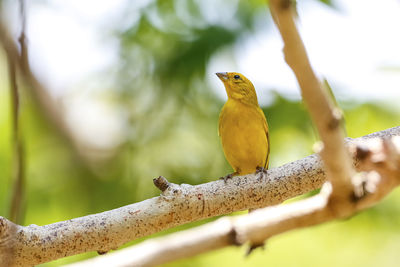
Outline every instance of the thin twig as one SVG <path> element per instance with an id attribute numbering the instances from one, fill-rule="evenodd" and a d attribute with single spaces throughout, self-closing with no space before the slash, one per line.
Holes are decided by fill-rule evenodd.
<path id="1" fill-rule="evenodd" d="M 19 41 L 21 45 L 20 50 L 14 41 L 9 32 L 4 21 L 0 18 L 0 44 L 4 47 L 8 60 L 11 60 L 20 74 L 20 77 L 26 86 L 31 91 L 28 91 L 38 105 L 39 109 L 44 117 L 47 118 L 50 123 L 54 128 L 66 141 L 70 143 L 74 150 L 81 159 L 78 163 L 84 162 L 87 158 L 84 154 L 82 148 L 67 124 L 64 117 L 63 111 L 49 93 L 51 90 L 41 83 L 33 73 L 30 67 L 27 54 L 26 35 L 24 34 L 20 36 Z"/>
<path id="2" fill-rule="evenodd" d="M 21 28 L 21 32 L 18 41 L 20 45 L 21 55 L 21 61 L 25 68 L 29 67 L 28 50 L 26 38 L 26 22 L 27 24 L 26 5 L 25 0 L 19 0 L 20 12 Z"/>
<path id="3" fill-rule="evenodd" d="M 24 210 L 25 206 L 24 201 L 24 192 L 25 182 L 24 163 L 25 159 L 24 154 L 24 148 L 20 126 L 20 92 L 18 86 L 16 65 L 12 59 L 8 57 L 8 62 L 10 82 L 10 91 L 12 106 L 13 138 L 13 179 L 14 182 L 11 199 L 10 214 L 10 219 L 14 222 L 20 224 L 22 223 L 24 216 Z M 19 40 L 21 49 L 21 60 L 25 62 L 27 59 L 27 48 L 25 42 L 25 28 L 26 23 L 25 4 L 24 0 L 20 0 L 21 32 Z"/>

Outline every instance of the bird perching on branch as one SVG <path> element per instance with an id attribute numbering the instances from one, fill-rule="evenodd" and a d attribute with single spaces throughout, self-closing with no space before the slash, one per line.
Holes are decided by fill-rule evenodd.
<path id="1" fill-rule="evenodd" d="M 269 160 L 270 144 L 267 120 L 262 110 L 259 106 L 255 89 L 251 81 L 241 74 L 234 72 L 220 72 L 216 74 L 224 84 L 228 98 L 220 113 L 219 120 L 219 133 L 225 156 L 235 172 L 223 178 L 225 179 L 230 178 L 234 175 L 243 175 L 266 170 L 268 168 Z"/>

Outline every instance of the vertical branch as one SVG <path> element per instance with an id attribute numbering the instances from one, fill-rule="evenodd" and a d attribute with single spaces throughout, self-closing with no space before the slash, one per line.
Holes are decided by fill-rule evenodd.
<path id="1" fill-rule="evenodd" d="M 13 135 L 13 187 L 11 199 L 10 215 L 10 219 L 16 223 L 20 223 L 23 221 L 24 207 L 24 189 L 25 185 L 24 164 L 24 149 L 20 127 L 20 93 L 18 87 L 16 65 L 12 59 L 8 58 L 8 64 L 10 80 L 10 90 L 12 111 Z M 27 52 L 25 32 L 26 23 L 25 6 L 24 0 L 20 0 L 21 32 L 19 39 L 21 54 L 20 59 L 23 65 L 28 63 Z"/>
<path id="2" fill-rule="evenodd" d="M 27 67 L 29 66 L 28 61 L 28 52 L 26 42 L 26 7 L 25 0 L 19 0 L 20 13 L 21 25 L 21 31 L 20 36 L 18 40 L 20 45 L 21 53 L 21 61 L 24 66 Z"/>
<path id="3" fill-rule="evenodd" d="M 17 223 L 21 223 L 23 215 L 22 208 L 23 208 L 24 182 L 24 160 L 23 145 L 19 127 L 19 109 L 20 111 L 19 95 L 16 76 L 16 71 L 15 66 L 13 62 L 9 60 L 8 63 L 10 82 L 10 89 L 12 106 L 13 140 L 13 171 L 12 169 L 13 184 L 11 200 L 10 214 L 9 216 L 11 220 Z"/>
<path id="4" fill-rule="evenodd" d="M 344 199 L 345 203 L 353 195 L 353 187 L 351 181 L 354 171 L 351 164 L 350 154 L 345 150 L 344 141 L 344 133 L 340 126 L 342 115 L 339 109 L 335 108 L 334 104 L 328 93 L 323 87 L 312 68 L 303 43 L 296 26 L 294 18 L 295 17 L 294 8 L 291 0 L 270 0 L 270 8 L 273 19 L 283 39 L 285 60 L 294 73 L 301 89 L 302 96 L 308 108 L 312 119 L 318 130 L 321 139 L 323 143 L 323 148 L 320 153 L 324 163 L 328 178 L 331 183 L 333 188 L 332 197 L 340 202 Z"/>

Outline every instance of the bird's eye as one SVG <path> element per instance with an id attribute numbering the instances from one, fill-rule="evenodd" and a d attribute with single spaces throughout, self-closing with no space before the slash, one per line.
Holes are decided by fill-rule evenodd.
<path id="1" fill-rule="evenodd" d="M 234 79 L 240 79 L 240 76 L 238 75 L 234 75 Z"/>

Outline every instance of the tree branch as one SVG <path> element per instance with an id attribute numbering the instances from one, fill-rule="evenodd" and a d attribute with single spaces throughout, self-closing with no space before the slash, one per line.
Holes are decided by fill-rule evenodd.
<path id="1" fill-rule="evenodd" d="M 57 104 L 50 94 L 50 90 L 43 85 L 37 78 L 32 71 L 29 62 L 27 53 L 28 51 L 25 32 L 19 37 L 20 49 L 18 47 L 9 32 L 4 21 L 0 17 L 0 45 L 4 48 L 9 62 L 12 62 L 13 66 L 18 70 L 20 75 L 19 77 L 31 90 L 33 98 L 39 104 L 38 106 L 44 117 L 47 118 L 51 125 L 53 125 L 57 131 L 66 141 L 70 143 L 80 157 L 86 159 L 88 158 L 84 157 L 83 151 L 65 120 L 63 112 Z M 25 8 L 20 12 L 26 12 Z M 24 24 L 26 18 L 22 18 Z"/>
<path id="2" fill-rule="evenodd" d="M 277 207 L 267 208 L 249 215 L 242 216 L 233 221 L 226 218 L 197 229 L 190 230 L 163 238 L 159 242 L 149 241 L 135 247 L 119 252 L 104 259 L 90 260 L 86 263 L 92 266 L 96 263 L 103 265 L 105 260 L 115 266 L 151 266 L 179 258 L 190 256 L 219 247 L 235 244 L 242 244 L 248 240 L 253 248 L 260 245 L 271 236 L 293 229 L 321 223 L 334 218 L 346 217 L 360 209 L 375 203 L 392 189 L 399 184 L 400 165 L 399 156 L 400 146 L 396 149 L 392 142 L 381 142 L 378 154 L 382 163 L 387 167 L 378 174 L 373 172 L 355 175 L 350 156 L 344 145 L 344 135 L 340 128 L 341 114 L 323 89 L 321 84 L 312 69 L 303 44 L 294 21 L 294 15 L 291 0 L 270 0 L 271 13 L 284 41 L 284 52 L 286 61 L 295 74 L 301 88 L 303 97 L 308 107 L 313 121 L 317 128 L 324 145 L 321 154 L 330 181 L 317 196 L 291 204 Z M 373 154 L 370 149 L 357 147 L 354 151 L 358 158 L 364 161 Z M 355 198 L 352 180 L 357 181 L 358 177 L 358 188 L 362 188 L 361 193 Z M 170 185 L 161 178 L 157 183 L 168 189 Z M 83 262 L 74 266 L 86 266 Z M 377 162 L 369 159 L 373 163 Z M 139 255 L 134 257 L 129 255 Z"/>
<path id="3" fill-rule="evenodd" d="M 295 16 L 293 2 L 289 0 L 270 0 L 270 8 L 272 17 L 281 34 L 284 44 L 284 50 L 285 60 L 294 73 L 301 89 L 303 99 L 307 106 L 312 119 L 318 130 L 321 139 L 323 143 L 323 147 L 320 154 L 325 166 L 328 178 L 333 187 L 333 193 L 332 197 L 334 198 L 337 212 L 345 211 L 339 202 L 343 201 L 346 202 L 348 197 L 353 194 L 353 186 L 351 180 L 355 173 L 351 165 L 350 156 L 344 145 L 344 134 L 340 126 L 340 122 L 342 119 L 342 113 L 335 105 L 328 93 L 323 87 L 313 70 L 310 63 L 303 43 L 298 31 L 294 20 Z"/>
<path id="4" fill-rule="evenodd" d="M 317 196 L 288 205 L 267 208 L 232 220 L 226 218 L 203 227 L 167 237 L 152 247 L 151 240 L 131 249 L 143 257 L 135 263 L 135 259 L 126 264 L 153 265 L 171 260 L 177 255 L 181 257 L 192 255 L 215 248 L 233 244 L 242 244 L 248 241 L 254 246 L 258 246 L 271 236 L 296 228 L 312 225 L 336 218 L 347 216 L 378 201 L 399 183 L 399 161 L 400 141 L 379 141 L 375 147 L 369 143 L 366 147 L 350 147 L 356 157 L 354 164 L 372 172 L 354 176 L 350 158 L 343 144 L 343 134 L 339 128 L 340 116 L 323 90 L 309 63 L 304 47 L 296 28 L 289 0 L 271 0 L 271 12 L 285 43 L 284 49 L 286 61 L 295 73 L 314 122 L 324 143 L 324 147 L 321 153 L 333 188 L 328 183 Z M 127 242 L 171 227 L 189 222 L 251 208 L 257 208 L 277 204 L 287 199 L 320 187 L 325 180 L 322 164 L 317 155 L 312 155 L 303 159 L 268 171 L 267 175 L 260 179 L 253 174 L 244 176 L 235 177 L 226 183 L 219 181 L 194 186 L 172 184 L 162 177 L 154 180 L 156 186 L 162 190 L 161 196 L 109 211 L 43 226 L 30 225 L 25 227 L 14 224 L 0 216 L 0 264 L 6 266 L 16 266 L 37 264 L 67 256 L 95 250 L 102 254 Z M 7 52 L 21 70 L 29 84 L 36 88 L 41 88 L 39 83 L 31 73 L 28 64 L 22 62 L 12 40 L 0 22 L 0 38 Z M 350 182 L 353 176 L 358 178 L 358 184 L 362 189 L 363 197 L 351 198 L 354 189 Z M 342 204 L 343 209 L 332 209 L 332 196 Z M 388 136 L 399 135 L 400 127 L 390 129 L 385 132 Z M 191 249 L 179 250 L 184 244 Z M 115 258 L 110 264 L 116 266 Z"/>
<path id="5" fill-rule="evenodd" d="M 7 254 L 11 250 L 15 266 L 38 264 L 68 256 L 90 251 L 98 251 L 102 253 L 117 248 L 126 242 L 158 232 L 162 230 L 186 223 L 250 208 L 258 208 L 278 204 L 285 200 L 321 187 L 325 180 L 325 176 L 320 159 L 317 155 L 311 155 L 300 160 L 286 164 L 280 167 L 268 170 L 267 175 L 260 180 L 258 175 L 250 175 L 234 177 L 226 182 L 219 180 L 194 186 L 184 184 L 178 185 L 171 183 L 160 196 L 113 210 L 101 213 L 43 226 L 32 225 L 23 227 L 14 224 L 4 218 L 0 217 L 0 258 L 4 261 L 8 259 Z M 348 140 L 348 144 L 358 143 L 362 144 L 366 140 L 376 136 L 400 136 L 400 127 L 396 127 L 368 136 Z M 14 266 L 9 264 L 5 266 Z"/>
<path id="6" fill-rule="evenodd" d="M 346 217 L 378 202 L 400 183 L 400 137 L 395 137 L 391 140 L 387 139 L 372 140 L 361 145 L 351 144 L 350 150 L 359 161 L 361 170 L 368 171 L 373 169 L 377 172 L 364 176 L 365 186 L 369 194 L 363 198 L 353 201 L 348 198 L 348 205 L 352 209 L 347 214 L 338 213 L 331 209 L 328 202 L 330 197 L 332 188 L 330 183 L 325 184 L 320 194 L 307 199 L 285 205 L 281 205 L 257 210 L 249 214 L 235 217 L 225 217 L 205 225 L 166 236 L 146 241 L 142 243 L 105 256 L 95 258 L 69 265 L 69 267 L 104 266 L 113 266 L 117 267 L 128 266 L 153 266 L 184 258 L 231 245 L 241 245 L 247 242 L 254 246 L 264 243 L 268 238 L 287 231 L 314 225 L 335 219 Z"/>
<path id="7" fill-rule="evenodd" d="M 10 90 L 12 111 L 13 131 L 13 183 L 13 187 L 11 199 L 10 215 L 10 219 L 16 223 L 22 223 L 24 215 L 24 188 L 25 184 L 24 169 L 24 148 L 20 126 L 20 92 L 17 81 L 17 70 L 14 61 L 9 57 L 7 57 L 10 81 Z M 25 5 L 24 0 L 20 0 L 20 12 L 22 28 L 20 36 L 21 58 L 23 60 L 27 60 L 27 49 L 25 43 Z"/>

